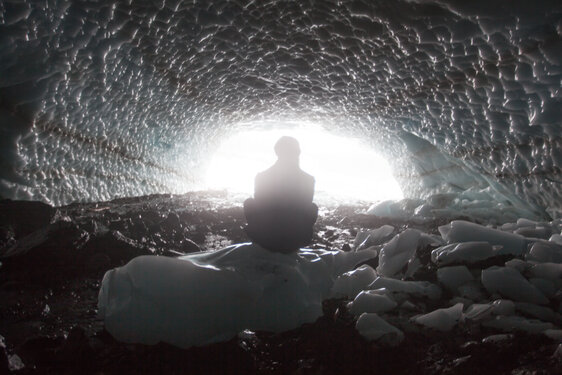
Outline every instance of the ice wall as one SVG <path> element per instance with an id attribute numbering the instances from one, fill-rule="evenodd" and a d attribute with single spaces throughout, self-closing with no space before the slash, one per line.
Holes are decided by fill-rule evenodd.
<path id="1" fill-rule="evenodd" d="M 459 1 L 454 0 L 352 1 L 181 1 L 177 0 L 81 1 L 1 1 L 0 6 L 0 193 L 2 197 L 43 200 L 57 205 L 76 200 L 98 200 L 121 196 L 163 192 L 181 192 L 196 186 L 200 170 L 199 158 L 219 135 L 243 125 L 273 118 L 322 122 L 327 128 L 343 128 L 372 139 L 394 164 L 406 195 L 421 196 L 437 192 L 491 186 L 506 196 L 543 207 L 562 207 L 562 96 L 562 4 L 558 1 Z"/>

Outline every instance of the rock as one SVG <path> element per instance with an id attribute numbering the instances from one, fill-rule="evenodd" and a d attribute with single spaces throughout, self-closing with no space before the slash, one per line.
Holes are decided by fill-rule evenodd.
<path id="1" fill-rule="evenodd" d="M 142 255 L 151 255 L 152 253 L 147 249 L 138 244 L 137 242 L 126 237 L 118 231 L 112 231 L 96 236 L 88 241 L 82 250 L 83 253 L 89 255 L 99 253 L 104 254 L 109 257 L 112 266 L 116 266 L 124 264 L 135 257 Z"/>
<path id="2" fill-rule="evenodd" d="M 11 226 L 14 231 L 16 240 L 48 225 L 55 212 L 54 208 L 44 203 L 35 201 L 22 201 L 2 200 L 0 203 L 0 227 L 4 227 Z"/>

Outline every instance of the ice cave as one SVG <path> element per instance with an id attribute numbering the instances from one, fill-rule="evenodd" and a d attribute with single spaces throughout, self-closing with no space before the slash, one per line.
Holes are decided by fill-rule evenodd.
<path id="1" fill-rule="evenodd" d="M 470 0 L 0 0 L 0 373 L 184 373 L 339 374 L 562 373 L 562 2 L 554 0 Z M 316 176 L 316 202 L 320 208 L 310 247 L 282 255 L 248 242 L 242 201 L 252 193 L 254 175 L 269 165 L 275 139 L 288 133 L 302 140 L 302 168 Z"/>

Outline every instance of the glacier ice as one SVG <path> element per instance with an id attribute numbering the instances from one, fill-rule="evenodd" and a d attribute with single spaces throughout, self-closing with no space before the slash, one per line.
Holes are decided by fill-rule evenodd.
<path id="1" fill-rule="evenodd" d="M 104 320 L 106 329 L 118 340 L 131 343 L 155 344 L 161 341 L 181 347 L 199 346 L 227 340 L 246 329 L 279 332 L 295 328 L 304 323 L 312 322 L 322 315 L 322 301 L 329 297 L 334 279 L 369 257 L 368 252 L 346 253 L 339 251 L 304 250 L 294 254 L 283 254 L 271 252 L 256 245 L 239 244 L 218 251 L 198 253 L 177 258 L 150 256 L 137 257 L 124 266 L 108 271 L 103 278 L 98 300 L 99 316 Z"/>

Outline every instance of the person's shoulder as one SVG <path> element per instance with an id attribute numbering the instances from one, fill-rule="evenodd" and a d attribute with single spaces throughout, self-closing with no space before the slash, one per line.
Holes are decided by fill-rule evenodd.
<path id="1" fill-rule="evenodd" d="M 306 179 L 307 181 L 314 182 L 315 180 L 315 178 L 313 176 L 306 172 L 302 170 L 301 169 L 301 174 L 305 180 Z"/>

